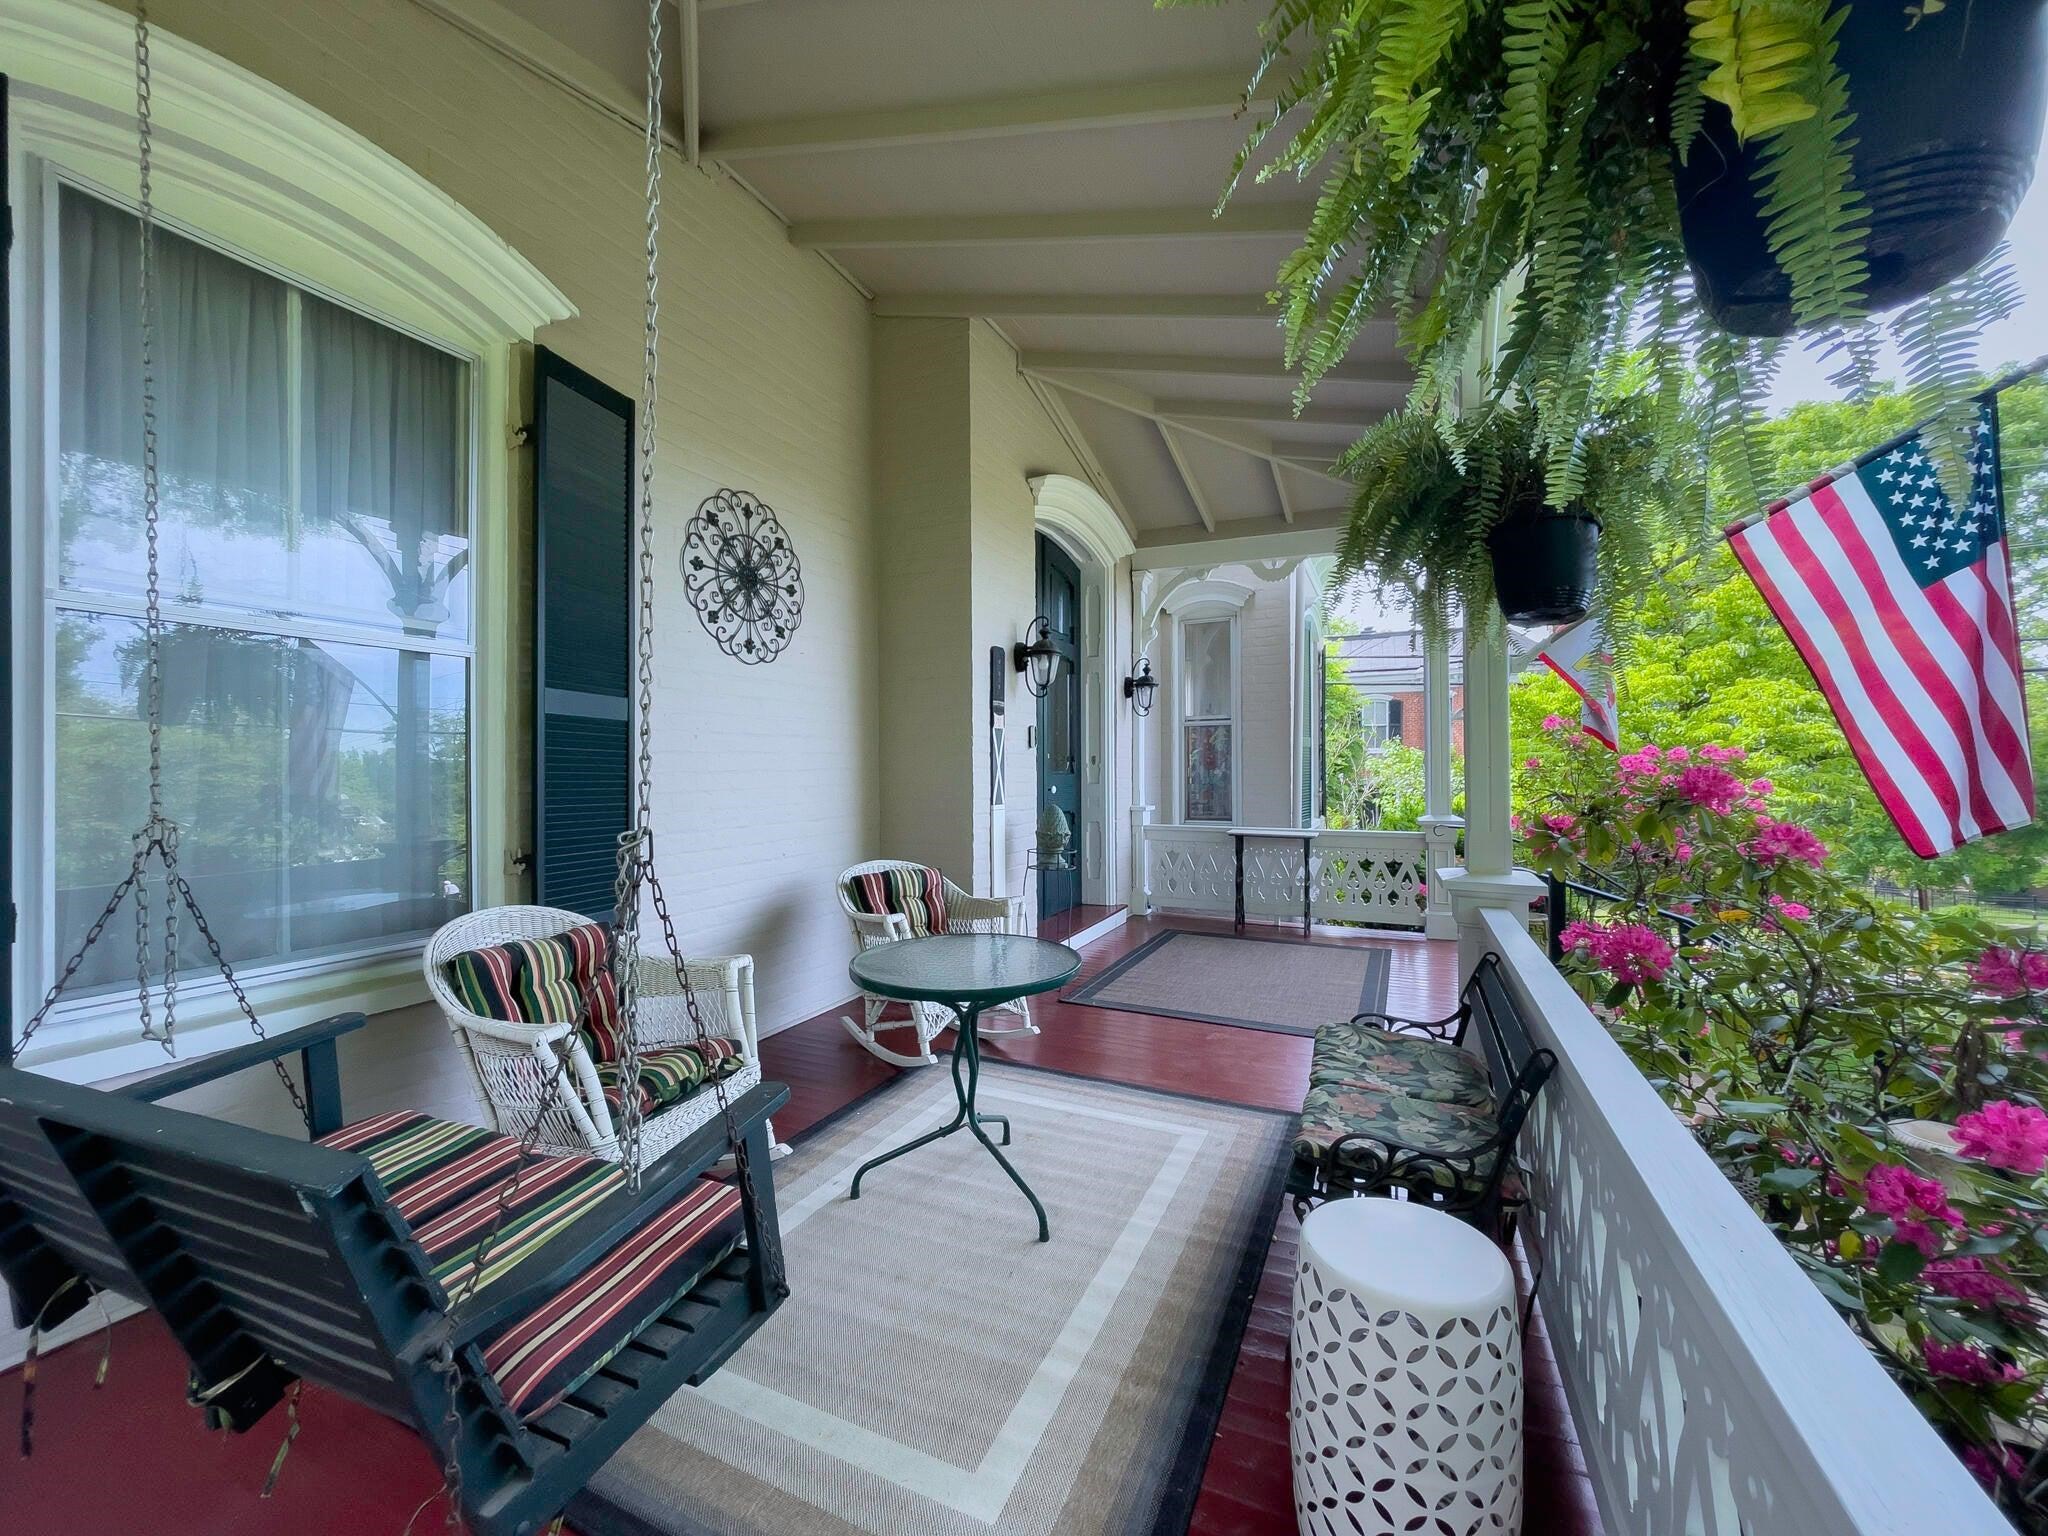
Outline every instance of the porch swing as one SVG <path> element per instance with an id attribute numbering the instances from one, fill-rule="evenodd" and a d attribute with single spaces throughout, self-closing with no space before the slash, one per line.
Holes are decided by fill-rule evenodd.
<path id="1" fill-rule="evenodd" d="M 156 310 L 148 20 L 138 5 L 135 36 L 141 239 L 142 489 L 147 560 L 145 685 L 150 807 L 128 870 L 0 1067 L 0 1271 L 31 1344 L 107 1290 L 155 1309 L 189 1358 L 191 1399 L 214 1426 L 246 1431 L 282 1399 L 294 1417 L 300 1382 L 312 1381 L 411 1424 L 444 1461 L 444 1496 L 478 1536 L 532 1536 L 675 1391 L 711 1375 L 788 1296 L 770 1179 L 767 1121 L 788 1090 L 764 1083 L 734 1100 L 716 1083 L 720 1117 L 642 1168 L 638 1095 L 624 1095 L 621 1162 L 536 1155 L 538 1127 L 565 1088 L 560 1057 L 523 1138 L 400 1112 L 341 1128 L 332 1091 L 302 1093 L 280 1058 L 295 1050 L 327 1050 L 358 1014 L 269 1039 L 178 867 L 178 830 L 164 810 L 158 493 L 153 361 Z M 175 1054 L 179 918 L 188 918 L 257 1041 L 116 1094 L 64 1083 L 12 1066 L 124 904 L 134 904 L 141 1035 Z M 628 1081 L 636 1080 L 640 905 L 650 896 L 701 1042 L 706 1036 L 653 867 L 650 825 L 654 413 L 657 380 L 662 0 L 649 0 L 645 385 L 640 444 L 639 754 L 635 767 L 635 824 L 619 838 L 613 956 Z M 201 1081 L 268 1061 L 307 1125 L 312 1144 L 160 1107 L 152 1101 Z M 730 1185 L 708 1175 L 729 1151 L 737 1167 Z M 24 1386 L 23 1449 L 28 1450 L 32 1400 Z M 150 913 L 153 887 L 163 903 L 160 937 Z"/>

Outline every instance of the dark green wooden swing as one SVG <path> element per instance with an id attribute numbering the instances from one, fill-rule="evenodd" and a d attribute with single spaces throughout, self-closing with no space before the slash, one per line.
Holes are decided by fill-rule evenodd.
<path id="1" fill-rule="evenodd" d="M 745 1243 L 651 1321 L 620 1335 L 610 1361 L 555 1405 L 525 1421 L 509 1409 L 478 1342 L 570 1283 L 627 1234 L 673 1202 L 727 1153 L 727 1130 L 712 1122 L 643 1170 L 639 1191 L 619 1191 L 479 1295 L 474 1306 L 453 1311 L 406 1224 L 363 1157 L 0 1066 L 0 1272 L 13 1294 L 16 1325 L 54 1326 L 86 1306 L 98 1289 L 156 1309 L 190 1360 L 193 1390 L 217 1424 L 240 1431 L 259 1421 L 301 1376 L 410 1424 L 455 1465 L 461 1510 L 476 1536 L 527 1536 L 541 1529 L 675 1390 L 704 1380 L 775 1311 L 783 1296 L 772 1184 L 764 1180 L 744 1209 Z M 768 1167 L 767 1119 L 788 1097 L 781 1085 L 761 1085 L 733 1104 L 750 1162 Z M 445 1340 L 458 1367 L 452 1390 L 439 1358 Z M 285 1034 L 274 1047 L 295 1050 L 299 1037 Z"/>
<path id="2" fill-rule="evenodd" d="M 256 1064 L 273 1066 L 314 1138 L 340 1127 L 334 1040 L 364 1022 L 356 1013 L 268 1039 L 177 866 L 178 835 L 163 803 L 157 475 L 151 344 L 155 316 L 148 23 L 137 5 L 136 58 L 142 242 L 143 505 L 148 568 L 146 625 L 150 812 L 126 875 L 18 1039 L 0 1042 L 0 1273 L 32 1341 L 107 1290 L 157 1310 L 190 1361 L 193 1398 L 218 1426 L 245 1431 L 308 1380 L 409 1423 L 442 1455 L 447 1493 L 477 1536 L 530 1536 L 544 1527 L 673 1392 L 710 1376 L 787 1296 L 769 1165 L 768 1117 L 788 1099 L 783 1086 L 764 1083 L 735 1101 L 712 1079 L 722 1116 L 642 1168 L 639 1094 L 622 1094 L 623 1183 L 480 1289 L 490 1248 L 533 1161 L 534 1131 L 519 1141 L 490 1222 L 462 1284 L 446 1290 L 368 1157 L 163 1108 L 155 1100 Z M 56 1081 L 12 1066 L 116 911 L 136 903 L 141 1036 L 174 1047 L 177 913 L 188 917 L 258 1040 L 111 1093 Z M 634 1240 L 667 1241 L 691 1216 L 684 1203 L 728 1151 L 736 1160 L 741 1242 L 673 1292 L 648 1297 L 659 1314 L 606 1312 L 613 1324 L 582 1331 L 598 1365 L 579 1382 L 518 1412 L 486 1360 L 485 1345 L 591 1275 L 594 1287 L 618 1274 L 596 1268 Z M 649 0 L 647 369 L 641 439 L 638 761 L 634 826 L 621 835 L 613 949 L 624 1035 L 623 1081 L 638 1082 L 637 997 L 641 895 L 650 893 L 701 1043 L 706 1037 L 653 867 L 651 825 L 653 403 L 656 397 L 661 0 Z M 160 979 L 156 984 L 147 902 L 156 885 L 165 907 Z M 564 1088 L 559 1061 L 533 1128 Z M 304 1093 L 282 1064 L 295 1051 L 305 1063 Z"/>

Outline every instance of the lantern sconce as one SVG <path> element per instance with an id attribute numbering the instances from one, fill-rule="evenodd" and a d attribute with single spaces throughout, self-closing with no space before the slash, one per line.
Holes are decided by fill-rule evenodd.
<path id="1" fill-rule="evenodd" d="M 1124 679 L 1122 684 L 1124 697 L 1132 702 L 1135 715 L 1141 717 L 1149 715 L 1153 706 L 1158 683 L 1153 674 L 1149 658 L 1141 657 L 1135 674 Z"/>
<path id="2" fill-rule="evenodd" d="M 1024 675 L 1027 689 L 1034 697 L 1043 698 L 1049 691 L 1057 672 L 1060 656 L 1052 641 L 1049 619 L 1041 615 L 1034 618 L 1027 628 L 1025 640 L 1013 645 L 1013 656 L 1016 670 Z"/>

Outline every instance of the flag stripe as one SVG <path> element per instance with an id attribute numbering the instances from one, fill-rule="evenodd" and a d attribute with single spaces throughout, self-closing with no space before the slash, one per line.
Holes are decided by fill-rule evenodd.
<path id="1" fill-rule="evenodd" d="M 2000 711 L 1983 709 L 1985 698 L 1949 624 L 1916 625 L 1906 605 L 1916 595 L 1933 607 L 1940 582 L 1923 593 L 1903 562 L 1887 528 L 1853 476 L 1814 494 L 1813 504 L 1873 603 L 1882 633 L 1891 640 L 1905 668 L 1886 669 L 1900 682 L 1896 691 L 1909 703 L 1914 682 L 1932 706 L 1933 714 L 1915 712 L 1953 780 L 1967 797 L 1968 817 L 1963 830 L 1972 836 L 2003 828 L 2022 806 L 1995 748 L 1995 737 L 2011 738 Z"/>
<path id="2" fill-rule="evenodd" d="M 1806 539 L 1806 523 L 1819 521 L 1810 501 L 1777 516 L 1776 541 L 1803 586 L 1817 601 L 1818 617 L 1835 635 L 1870 716 L 1870 722 L 1883 732 L 1872 739 L 1893 744 L 1902 755 L 1909 770 L 1930 792 L 1939 809 L 1926 831 L 1943 852 L 1963 839 L 1966 814 L 1955 782 L 1872 654 L 1870 645 L 1841 591 Z"/>
<path id="3" fill-rule="evenodd" d="M 1875 738 L 1863 730 L 1864 715 L 1834 679 L 1844 675 L 1859 707 L 1865 703 L 1831 628 L 1822 621 L 1812 595 L 1800 583 L 1774 538 L 1749 536 L 1766 523 L 1730 534 L 1731 547 L 1792 639 L 1844 731 L 1877 796 L 1912 851 L 1923 859 L 1936 853 L 1929 827 L 1945 822 L 1932 803 L 1925 784 L 1916 780 L 1885 736 L 1880 722 Z"/>

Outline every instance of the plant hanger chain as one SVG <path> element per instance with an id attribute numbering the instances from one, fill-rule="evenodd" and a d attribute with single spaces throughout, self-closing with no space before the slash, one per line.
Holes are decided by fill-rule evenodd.
<path id="1" fill-rule="evenodd" d="M 175 1055 L 180 913 L 188 916 L 240 1014 L 259 1040 L 267 1034 L 178 864 L 179 829 L 164 810 L 160 473 L 156 386 L 159 303 L 155 241 L 153 85 L 150 28 L 145 0 L 137 0 L 134 24 L 135 95 L 138 178 L 138 314 L 141 435 L 140 477 L 145 551 L 144 669 L 143 686 L 148 758 L 148 810 L 146 823 L 133 835 L 130 866 L 12 1046 L 8 1060 L 16 1060 L 60 1000 L 123 903 L 132 896 L 135 910 L 137 999 L 141 1038 L 158 1042 L 168 1054 Z M 302 1092 L 281 1060 L 272 1058 L 272 1069 L 310 1132 L 314 1120 Z M 160 880 L 164 905 L 159 976 L 151 915 L 150 886 Z M 161 1026 L 153 1013 L 152 991 L 161 989 Z"/>

